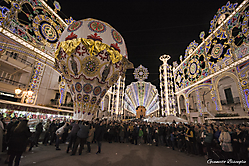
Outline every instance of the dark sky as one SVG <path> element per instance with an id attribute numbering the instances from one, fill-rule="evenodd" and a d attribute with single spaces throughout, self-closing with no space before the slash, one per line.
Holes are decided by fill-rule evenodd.
<path id="1" fill-rule="evenodd" d="M 167 54 L 171 56 L 170 63 L 179 59 L 179 55 L 184 55 L 186 47 L 194 40 L 199 43 L 200 43 L 199 35 L 201 31 L 205 31 L 207 37 L 211 20 L 218 10 L 221 7 L 227 3 L 227 0 L 100 0 L 57 0 L 61 6 L 61 12 L 58 13 L 63 18 L 72 16 L 74 20 L 79 20 L 87 18 L 92 18 L 104 21 L 108 23 L 116 29 L 123 37 L 127 47 L 129 60 L 133 63 L 135 68 L 141 64 L 149 69 L 149 78 L 145 80 L 159 87 L 159 67 L 162 63 L 159 59 L 160 55 Z M 126 76 L 126 84 L 129 84 L 134 81 L 133 70 L 128 70 Z M 243 0 L 232 0 L 229 2 L 233 3 L 237 2 L 240 4 Z M 49 0 L 48 4 L 54 0 Z"/>

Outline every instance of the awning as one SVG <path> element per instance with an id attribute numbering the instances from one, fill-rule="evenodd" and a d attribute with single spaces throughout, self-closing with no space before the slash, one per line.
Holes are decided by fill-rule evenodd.
<path id="1" fill-rule="evenodd" d="M 4 100 L 0 100 L 0 108 L 5 109 L 3 108 L 11 110 L 25 111 L 32 112 L 37 112 L 49 114 L 58 114 L 59 112 L 66 113 L 73 113 L 73 111 L 68 110 L 64 110 L 60 109 L 52 108 L 41 106 L 29 104 L 16 102 L 8 101 Z"/>
<path id="2" fill-rule="evenodd" d="M 205 118 L 205 120 L 239 120 L 248 119 L 249 121 L 249 116 L 235 116 L 233 117 L 221 117 L 209 118 Z"/>

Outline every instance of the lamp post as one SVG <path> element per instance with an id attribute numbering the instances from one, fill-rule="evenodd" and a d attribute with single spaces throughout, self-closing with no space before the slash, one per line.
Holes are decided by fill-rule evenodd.
<path id="1" fill-rule="evenodd" d="M 34 92 L 31 90 L 21 90 L 20 87 L 15 89 L 15 93 L 16 97 L 15 95 L 16 98 L 21 98 L 21 103 L 24 103 L 26 100 L 26 103 L 28 99 L 32 98 Z"/>

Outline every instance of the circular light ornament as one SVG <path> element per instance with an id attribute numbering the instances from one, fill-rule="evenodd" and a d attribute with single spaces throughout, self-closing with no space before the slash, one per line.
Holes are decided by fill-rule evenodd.
<path id="1" fill-rule="evenodd" d="M 197 67 L 196 63 L 195 62 L 191 64 L 190 67 L 190 74 L 192 74 L 192 75 L 196 73 Z"/>
<path id="2" fill-rule="evenodd" d="M 214 45 L 214 46 L 212 50 L 211 55 L 214 59 L 218 59 L 221 55 L 223 51 L 223 47 L 222 44 L 218 44 Z"/>
<path id="3" fill-rule="evenodd" d="M 58 40 L 58 36 L 56 31 L 52 25 L 47 22 L 45 22 L 41 24 L 40 29 L 42 35 L 46 40 L 50 42 L 54 42 Z"/>
<path id="4" fill-rule="evenodd" d="M 195 79 L 197 75 L 199 72 L 198 72 L 200 68 L 199 61 L 197 58 L 194 58 L 189 61 L 188 70 L 189 76 L 191 79 Z"/>
<path id="5" fill-rule="evenodd" d="M 142 81 L 148 78 L 148 73 L 149 75 L 148 69 L 141 65 L 139 67 L 135 68 L 135 70 L 133 74 L 134 74 L 135 79 L 139 80 L 137 81 Z"/>

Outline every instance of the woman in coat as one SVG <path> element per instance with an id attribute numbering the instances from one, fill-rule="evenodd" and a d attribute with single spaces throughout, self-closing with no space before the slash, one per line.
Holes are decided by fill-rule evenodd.
<path id="1" fill-rule="evenodd" d="M 21 121 L 20 121 L 13 131 L 13 133 L 11 133 L 9 141 L 9 147 L 8 154 L 10 154 L 9 162 L 8 165 L 11 166 L 13 165 L 13 161 L 15 157 L 15 166 L 18 166 L 21 158 L 22 153 L 26 150 L 26 147 L 28 139 L 31 135 L 31 133 L 27 125 L 28 120 L 23 120 Z"/>
<path id="2" fill-rule="evenodd" d="M 225 156 L 225 160 L 229 159 L 229 156 L 230 158 L 232 151 L 233 153 L 233 149 L 231 143 L 231 137 L 230 135 L 224 127 L 221 127 L 221 132 L 219 137 L 219 141 L 224 155 Z"/>
<path id="3" fill-rule="evenodd" d="M 89 134 L 88 132 L 88 137 L 86 141 L 87 141 L 87 152 L 90 153 L 91 151 L 91 146 L 90 145 L 93 140 L 95 129 L 92 123 L 90 126 Z"/>
<path id="4" fill-rule="evenodd" d="M 204 146 L 206 147 L 207 151 L 207 155 L 208 159 L 212 158 L 212 153 L 211 148 L 213 137 L 213 130 L 211 128 L 207 128 L 207 131 L 204 132 L 204 136 L 205 134 L 204 139 Z"/>

